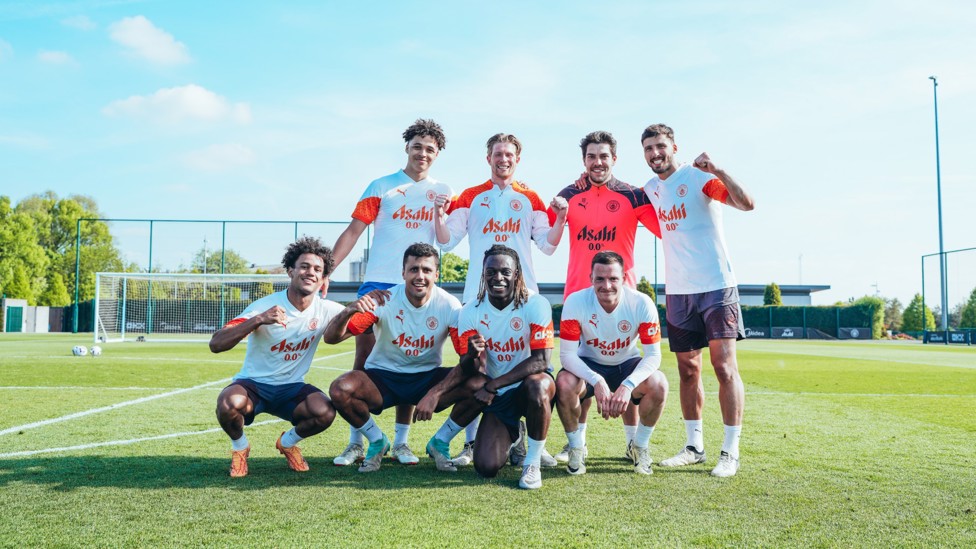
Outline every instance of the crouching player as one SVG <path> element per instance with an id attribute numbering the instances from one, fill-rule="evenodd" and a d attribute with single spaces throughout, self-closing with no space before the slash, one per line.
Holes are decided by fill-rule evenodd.
<path id="1" fill-rule="evenodd" d="M 416 405 L 415 420 L 429 420 L 433 414 L 460 400 L 470 398 L 485 381 L 483 375 L 466 376 L 463 369 L 442 367 L 442 347 L 449 336 L 458 350 L 457 325 L 461 302 L 434 284 L 438 278 L 439 258 L 437 250 L 429 244 L 417 243 L 407 247 L 403 257 L 403 283 L 386 290 L 374 290 L 348 306 L 336 316 L 323 335 L 326 342 L 335 343 L 373 328 L 376 343 L 366 359 L 364 371 L 349 371 L 335 380 L 330 387 L 330 395 L 339 414 L 368 439 L 369 445 L 359 472 L 373 472 L 380 468 L 383 456 L 391 449 L 390 441 L 370 415 L 400 404 Z M 427 446 L 427 451 L 439 471 L 457 471 L 450 459 L 448 444 L 439 444 L 436 435 Z M 406 460 L 393 448 L 401 463 L 416 464 L 417 458 Z M 448 419 L 456 435 L 467 422 L 460 425 Z"/>
<path id="2" fill-rule="evenodd" d="M 484 346 L 481 356 L 488 378 L 469 402 L 459 403 L 454 410 L 465 409 L 458 416 L 458 423 L 463 424 L 483 411 L 474 446 L 474 466 L 480 477 L 493 478 L 508 459 L 510 447 L 519 442 L 519 422 L 525 416 L 527 426 L 528 442 L 519 487 L 526 489 L 536 489 L 542 486 L 540 462 L 552 413 L 551 402 L 555 395 L 555 385 L 550 364 L 551 352 L 554 345 L 551 306 L 545 298 L 527 289 L 517 251 L 504 246 L 494 245 L 485 252 L 480 287 L 477 298 L 463 307 L 458 322 L 463 357 L 462 368 L 473 368 L 469 345 Z"/>
<path id="3" fill-rule="evenodd" d="M 557 376 L 557 409 L 569 441 L 568 473 L 585 474 L 585 448 L 579 428 L 581 401 L 595 396 L 599 412 L 606 419 L 619 417 L 631 402 L 638 405 L 639 422 L 635 438 L 628 447 L 627 454 L 633 461 L 636 473 L 652 475 L 649 441 L 655 426 L 663 411 L 668 391 L 667 377 L 659 370 L 661 360 L 659 319 L 656 308 L 649 297 L 624 285 L 624 265 L 622 257 L 614 251 L 604 251 L 596 254 L 591 261 L 591 287 L 571 294 L 565 302 L 560 325 L 560 359 L 563 367 Z M 638 338 L 644 349 L 643 358 L 637 348 Z"/>
<path id="4" fill-rule="evenodd" d="M 308 465 L 296 444 L 303 439 L 320 433 L 331 425 L 335 417 L 335 410 L 328 398 L 320 389 L 304 382 L 320 339 L 327 325 L 343 308 L 339 304 L 319 297 L 320 290 L 328 287 L 328 277 L 334 265 L 332 251 L 315 238 L 303 237 L 288 247 L 282 261 L 290 279 L 288 288 L 257 300 L 213 335 L 210 344 L 211 352 L 218 353 L 231 349 L 247 336 L 248 342 L 243 368 L 218 396 L 216 412 L 219 423 L 232 440 L 231 477 L 242 477 L 248 474 L 249 443 L 242 427 L 251 424 L 258 413 L 266 412 L 291 422 L 293 427 L 278 438 L 275 446 L 287 459 L 289 467 L 296 471 L 308 471 Z"/>

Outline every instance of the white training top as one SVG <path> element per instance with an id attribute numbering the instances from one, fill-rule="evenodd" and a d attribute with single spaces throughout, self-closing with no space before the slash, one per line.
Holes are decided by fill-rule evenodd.
<path id="1" fill-rule="evenodd" d="M 493 379 L 508 373 L 531 355 L 532 350 L 554 348 L 553 333 L 552 310 L 548 300 L 536 293 L 530 293 L 528 301 L 518 308 L 514 308 L 514 300 L 505 309 L 499 310 L 494 307 L 487 298 L 479 304 L 474 300 L 464 305 L 461 311 L 458 323 L 459 340 L 459 355 L 467 352 L 468 338 L 479 333 L 486 341 L 486 374 Z M 499 394 L 506 392 L 519 386 L 521 382 L 498 389 Z"/>
<path id="2" fill-rule="evenodd" d="M 544 204 L 537 194 L 516 182 L 501 190 L 490 181 L 467 189 L 453 202 L 446 224 L 452 236 L 447 244 L 439 244 L 443 250 L 450 251 L 467 235 L 469 239 L 470 259 L 462 302 L 467 303 L 474 301 L 478 293 L 482 272 L 484 252 L 493 245 L 500 244 L 510 247 L 518 253 L 526 286 L 534 292 L 538 290 L 532 259 L 530 242 L 534 241 L 544 254 L 552 255 L 556 248 L 548 242 L 547 238 L 551 223 Z"/>
<path id="3" fill-rule="evenodd" d="M 689 164 L 683 164 L 669 177 L 663 181 L 657 176 L 648 181 L 644 189 L 656 209 L 662 234 L 666 273 L 666 294 L 697 294 L 737 286 L 725 241 L 722 225 L 722 205 L 727 200 L 728 192 L 724 184 L 713 175 L 700 170 Z"/>
<path id="4" fill-rule="evenodd" d="M 637 345 L 638 340 L 645 345 L 659 343 L 661 338 L 658 313 L 649 296 L 625 286 L 621 290 L 620 301 L 613 312 L 607 313 L 600 304 L 593 288 L 587 288 L 571 294 L 564 303 L 560 324 L 560 339 L 568 341 L 582 341 L 577 355 L 604 365 L 618 365 L 630 359 L 641 356 Z"/>
<path id="5" fill-rule="evenodd" d="M 429 177 L 416 182 L 401 170 L 395 173 L 373 181 L 365 189 L 351 217 L 369 225 L 375 223 L 370 255 L 364 277 L 366 281 L 393 284 L 402 282 L 402 261 L 404 251 L 411 245 L 418 242 L 435 244 L 436 238 L 433 222 L 435 210 L 434 199 L 439 194 L 454 195 L 450 187 Z"/>
<path id="6" fill-rule="evenodd" d="M 246 378 L 257 382 L 278 385 L 302 382 L 309 369 L 318 344 L 330 320 L 342 311 L 344 307 L 336 302 L 318 297 L 303 311 L 298 311 L 287 298 L 286 289 L 254 301 L 239 315 L 227 323 L 224 327 L 237 325 L 277 305 L 286 310 L 286 321 L 284 326 L 278 324 L 262 325 L 249 334 L 243 367 L 234 379 Z"/>
<path id="7" fill-rule="evenodd" d="M 414 307 L 407 298 L 405 284 L 400 284 L 389 289 L 391 296 L 385 304 L 376 308 L 373 312 L 355 313 L 348 323 L 348 330 L 357 336 L 373 325 L 376 342 L 365 363 L 365 369 L 379 369 L 402 373 L 417 373 L 431 370 L 442 365 L 442 347 L 449 336 L 457 351 L 458 347 L 457 325 L 461 304 L 455 297 L 439 287 L 433 287 L 430 299 L 421 307 Z"/>

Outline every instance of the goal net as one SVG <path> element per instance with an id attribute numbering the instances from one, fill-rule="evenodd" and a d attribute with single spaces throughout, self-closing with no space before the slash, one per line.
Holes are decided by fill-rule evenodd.
<path id="1" fill-rule="evenodd" d="M 289 280 L 285 274 L 267 275 L 235 274 L 96 273 L 95 302 L 95 340 L 106 342 L 137 341 L 209 341 L 212 334 L 256 299 L 287 288 Z"/>

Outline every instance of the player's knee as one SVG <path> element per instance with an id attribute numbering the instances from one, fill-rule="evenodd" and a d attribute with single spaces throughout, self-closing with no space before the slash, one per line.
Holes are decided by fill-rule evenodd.
<path id="1" fill-rule="evenodd" d="M 474 461 L 474 468 L 479 477 L 489 479 L 496 477 L 502 465 L 491 463 L 486 463 L 484 459 L 480 460 L 476 458 Z"/>
<path id="2" fill-rule="evenodd" d="M 737 367 L 734 362 L 726 362 L 724 363 L 714 364 L 714 369 L 717 380 L 722 385 L 735 382 L 738 377 Z"/>
<path id="3" fill-rule="evenodd" d="M 465 384 L 465 389 L 467 393 L 473 394 L 482 388 L 488 380 L 487 377 L 479 373 L 479 374 L 469 377 Z"/>
<path id="4" fill-rule="evenodd" d="M 560 402 L 569 403 L 578 401 L 579 397 L 578 392 L 578 378 L 570 375 L 559 375 L 556 380 L 556 394 Z"/>
<path id="5" fill-rule="evenodd" d="M 526 380 L 526 393 L 529 401 L 540 404 L 549 404 L 551 397 L 550 392 L 555 390 L 553 381 L 551 377 L 541 375 Z"/>
<path id="6" fill-rule="evenodd" d="M 344 376 L 342 376 L 334 381 L 330 386 L 329 393 L 329 397 L 332 401 L 334 406 L 339 407 L 343 407 L 347 406 L 355 389 L 354 384 Z"/>

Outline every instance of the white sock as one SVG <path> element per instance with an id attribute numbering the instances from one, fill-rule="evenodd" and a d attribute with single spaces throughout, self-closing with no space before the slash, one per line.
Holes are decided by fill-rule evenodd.
<path id="1" fill-rule="evenodd" d="M 545 439 L 539 441 L 527 436 L 527 448 L 526 455 L 524 459 L 524 465 L 531 465 L 540 466 L 541 460 L 541 455 L 545 445 Z"/>
<path id="2" fill-rule="evenodd" d="M 371 416 L 370 416 L 367 422 L 357 430 L 372 443 L 380 441 L 384 436 L 382 431 Z"/>
<path id="3" fill-rule="evenodd" d="M 635 428 L 636 432 L 634 440 L 635 446 L 639 448 L 647 448 L 649 444 L 649 441 L 655 428 L 654 426 L 647 426 L 640 422 Z"/>
<path id="4" fill-rule="evenodd" d="M 239 439 L 233 440 L 232 438 L 232 447 L 234 451 L 240 451 L 244 450 L 249 446 L 249 442 L 245 434 L 242 433 L 242 435 Z"/>
<path id="5" fill-rule="evenodd" d="M 633 441 L 637 432 L 638 427 L 635 425 L 626 425 L 626 423 L 623 427 L 626 438 L 628 444 Z"/>
<path id="6" fill-rule="evenodd" d="M 290 448 L 294 446 L 304 438 L 299 436 L 296 431 L 294 427 L 288 431 L 283 434 L 281 438 L 281 446 L 284 448 Z"/>
<path id="7" fill-rule="evenodd" d="M 349 444 L 357 444 L 363 447 L 363 437 L 358 429 L 350 425 L 350 429 Z"/>
<path id="8" fill-rule="evenodd" d="M 586 437 L 587 423 L 583 422 L 579 422 L 578 432 L 581 438 L 581 445 L 585 447 L 586 445 Z"/>
<path id="9" fill-rule="evenodd" d="M 698 452 L 702 452 L 704 448 L 702 428 L 702 419 L 696 420 L 684 420 L 685 423 L 687 439 L 686 446 L 693 446 Z"/>
<path id="10" fill-rule="evenodd" d="M 407 444 L 409 431 L 410 429 L 410 424 L 395 423 L 395 436 L 393 444 L 395 446 L 402 444 Z"/>
<path id="11" fill-rule="evenodd" d="M 579 429 L 575 431 L 571 432 L 566 432 L 570 448 L 583 448 L 582 435 Z"/>
<path id="12" fill-rule="evenodd" d="M 470 443 L 474 441 L 476 437 L 477 431 L 480 424 L 481 415 L 480 414 L 465 427 L 466 437 L 465 436 L 466 443 Z"/>
<path id="13" fill-rule="evenodd" d="M 722 446 L 722 451 L 727 453 L 733 458 L 738 459 L 739 455 L 739 443 L 741 431 L 741 425 L 732 426 L 728 425 L 724 425 L 724 438 Z"/>
<path id="14" fill-rule="evenodd" d="M 454 437 L 458 435 L 463 428 L 452 419 L 449 417 L 435 434 L 434 437 L 443 442 L 450 443 Z"/>

